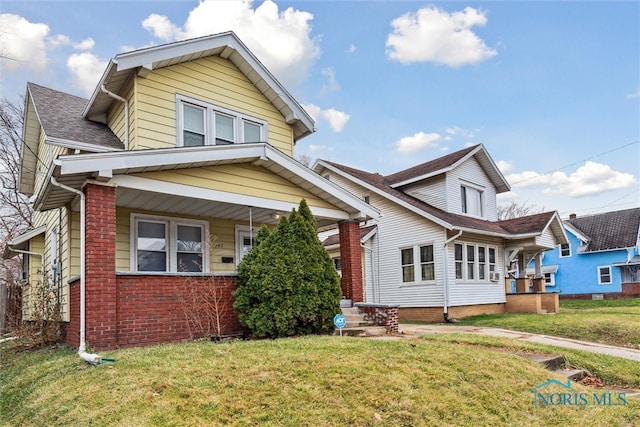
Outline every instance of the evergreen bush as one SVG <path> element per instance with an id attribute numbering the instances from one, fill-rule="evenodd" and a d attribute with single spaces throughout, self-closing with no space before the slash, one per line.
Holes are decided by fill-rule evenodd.
<path id="1" fill-rule="evenodd" d="M 240 322 L 251 330 L 254 336 L 261 338 L 273 338 L 309 334 L 331 333 L 334 329 L 333 320 L 334 315 L 340 312 L 341 291 L 339 277 L 327 252 L 323 247 L 317 235 L 317 225 L 305 200 L 302 200 L 297 211 L 293 210 L 288 218 L 284 216 L 272 232 L 264 225 L 257 235 L 252 249 L 243 259 L 238 268 L 239 276 L 238 287 L 234 294 L 234 307 L 238 314 Z"/>

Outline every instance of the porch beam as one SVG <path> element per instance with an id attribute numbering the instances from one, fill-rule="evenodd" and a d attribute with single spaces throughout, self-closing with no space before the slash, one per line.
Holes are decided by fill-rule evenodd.
<path id="1" fill-rule="evenodd" d="M 223 202 L 237 205 L 252 206 L 258 208 L 270 209 L 283 212 L 289 212 L 293 209 L 298 207 L 299 203 L 280 201 L 210 189 L 199 188 L 186 185 L 154 180 L 135 176 L 125 175 L 117 175 L 110 182 L 117 184 L 119 187 L 151 192 L 211 201 Z M 309 207 L 314 217 L 318 217 L 339 220 L 346 220 L 350 219 L 350 213 L 341 210 L 310 206 Z"/>

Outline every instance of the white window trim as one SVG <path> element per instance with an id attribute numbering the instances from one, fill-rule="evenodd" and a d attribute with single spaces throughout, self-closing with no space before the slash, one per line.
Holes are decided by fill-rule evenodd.
<path id="1" fill-rule="evenodd" d="M 551 287 L 555 286 L 555 273 L 551 272 L 547 272 L 549 273 L 543 273 L 543 277 L 545 280 L 545 282 L 546 286 L 550 286 Z M 549 275 L 549 282 L 546 281 L 546 275 Z"/>
<path id="2" fill-rule="evenodd" d="M 146 214 L 130 213 L 130 271 L 133 272 L 152 275 L 161 275 L 169 273 L 175 273 L 193 276 L 194 272 L 179 272 L 177 268 L 177 250 L 176 246 L 177 238 L 177 225 L 198 226 L 203 228 L 202 244 L 203 246 L 203 271 L 196 274 L 210 273 L 209 232 L 209 225 L 208 221 L 180 218 L 181 217 L 160 216 Z M 137 271 L 137 246 L 138 224 L 140 220 L 145 221 L 165 223 L 167 227 L 167 263 L 168 269 L 165 271 Z"/>
<path id="3" fill-rule="evenodd" d="M 453 276 L 455 279 L 456 283 L 462 283 L 499 284 L 499 282 L 491 281 L 491 266 L 494 266 L 496 273 L 497 271 L 499 253 L 497 247 L 492 245 L 482 244 L 475 242 L 455 241 L 453 247 L 453 263 L 454 267 Z M 462 278 L 455 278 L 455 266 L 456 262 L 460 262 L 455 259 L 455 244 L 459 244 L 462 245 Z M 467 249 L 468 246 L 474 246 L 474 260 L 473 264 L 474 274 L 474 279 L 468 279 L 468 272 Z M 485 248 L 485 275 L 484 279 L 479 279 L 479 247 Z M 493 250 L 495 254 L 495 262 L 491 264 L 489 254 L 490 250 Z"/>
<path id="4" fill-rule="evenodd" d="M 421 285 L 431 285 L 436 283 L 435 276 L 436 278 L 436 261 L 437 259 L 435 250 L 436 246 L 434 242 L 429 242 L 425 243 L 421 243 L 410 246 L 403 246 L 398 248 L 399 258 L 399 282 L 401 287 Z M 420 254 L 420 248 L 425 246 L 432 246 L 433 250 L 434 280 L 421 280 L 422 276 Z M 402 251 L 407 249 L 412 249 L 413 257 L 414 281 L 410 282 L 403 282 L 403 276 Z"/>
<path id="5" fill-rule="evenodd" d="M 268 134 L 268 122 L 256 117 L 213 104 L 183 95 L 176 94 L 176 146 L 180 147 L 184 147 L 183 134 L 183 105 L 186 104 L 205 109 L 205 121 L 204 125 L 205 135 L 204 145 L 216 145 L 214 115 L 217 112 L 230 116 L 234 119 L 234 144 L 239 144 L 243 143 L 244 137 L 244 122 L 251 122 L 261 127 L 261 142 L 266 142 Z"/>
<path id="6" fill-rule="evenodd" d="M 478 218 L 485 218 L 486 213 L 487 209 L 485 205 L 486 203 L 486 188 L 480 185 L 469 182 L 464 180 L 460 180 L 460 208 L 461 214 L 471 217 Z M 479 192 L 480 201 L 479 202 L 480 215 L 476 215 L 468 212 L 464 212 L 463 208 L 462 195 L 462 187 L 470 188 L 475 190 Z M 465 204 L 467 204 L 467 211 L 468 209 L 468 204 L 465 199 Z"/>
<path id="7" fill-rule="evenodd" d="M 569 254 L 567 255 L 562 255 L 562 244 L 559 244 L 558 246 L 559 254 L 559 258 L 568 258 L 572 256 L 572 250 L 571 245 L 572 244 L 568 243 Z"/>
<path id="8" fill-rule="evenodd" d="M 613 273 L 612 266 L 608 265 L 603 265 L 605 266 L 598 266 L 597 268 L 598 284 L 601 285 L 612 285 L 613 283 Z M 609 270 L 609 274 L 610 281 L 608 282 L 603 282 L 602 279 L 601 269 L 607 269 Z"/>

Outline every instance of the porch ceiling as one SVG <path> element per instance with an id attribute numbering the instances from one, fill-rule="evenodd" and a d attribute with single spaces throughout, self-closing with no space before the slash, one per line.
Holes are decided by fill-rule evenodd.
<path id="1" fill-rule="evenodd" d="M 220 201 L 204 200 L 187 197 L 128 188 L 118 187 L 116 191 L 116 203 L 117 207 L 174 214 L 213 218 L 229 219 L 241 222 L 250 222 L 250 215 L 254 224 L 277 224 L 281 215 L 287 215 L 291 210 L 263 207 L 253 207 Z M 315 217 L 320 228 L 333 226 L 337 222 L 336 218 Z"/>

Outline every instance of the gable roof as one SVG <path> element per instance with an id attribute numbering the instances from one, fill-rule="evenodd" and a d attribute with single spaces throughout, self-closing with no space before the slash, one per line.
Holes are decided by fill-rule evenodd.
<path id="1" fill-rule="evenodd" d="M 61 156 L 53 161 L 44 178 L 47 184 L 34 201 L 34 210 L 46 210 L 58 207 L 70 202 L 75 198 L 75 194 L 51 182 L 51 178 L 67 187 L 80 190 L 88 178 L 107 178 L 116 185 L 121 193 L 127 189 L 159 193 L 169 197 L 160 210 L 164 212 L 180 212 L 182 202 L 186 198 L 190 198 L 189 207 L 192 214 L 202 208 L 201 216 L 222 217 L 223 211 L 228 208 L 244 210 L 249 206 L 261 209 L 276 209 L 283 212 L 289 211 L 298 205 L 257 196 L 245 195 L 167 182 L 158 183 L 137 175 L 141 173 L 196 168 L 239 163 L 251 163 L 285 179 L 336 207 L 332 209 L 309 206 L 316 217 L 365 220 L 379 217 L 379 213 L 375 208 L 333 183 L 326 180 L 299 162 L 266 143 L 246 143 L 214 146 L 201 146 L 83 154 Z M 134 208 L 148 208 L 139 192 L 135 192 L 118 206 Z M 326 220 L 320 227 L 335 223 Z"/>
<path id="2" fill-rule="evenodd" d="M 370 173 L 326 160 L 318 160 L 313 168 L 324 167 L 335 172 L 372 191 L 449 230 L 462 230 L 481 234 L 498 236 L 508 239 L 522 238 L 539 235 L 548 227 L 552 226 L 554 234 L 559 237 L 561 242 L 566 243 L 566 236 L 562 228 L 560 219 L 557 212 L 553 211 L 510 220 L 493 222 L 482 219 L 447 212 L 424 202 L 392 186 L 388 178 L 377 173 Z"/>
<path id="3" fill-rule="evenodd" d="M 27 96 L 32 101 L 37 116 L 46 136 L 46 142 L 56 145 L 66 146 L 72 148 L 81 144 L 83 149 L 90 151 L 120 150 L 124 148 L 123 144 L 105 124 L 93 122 L 85 119 L 81 114 L 88 102 L 86 99 L 45 87 L 32 83 L 27 83 Z"/>
<path id="4" fill-rule="evenodd" d="M 83 112 L 83 116 L 91 120 L 106 122 L 106 111 L 115 100 L 102 91 L 103 86 L 109 91 L 118 94 L 131 76 L 137 74 L 143 76 L 153 70 L 170 66 L 211 56 L 218 56 L 232 62 L 263 95 L 281 112 L 287 123 L 293 127 L 295 141 L 315 132 L 314 121 L 311 117 L 233 32 L 229 31 L 142 49 L 116 55 L 109 63 L 102 77 Z"/>
<path id="5" fill-rule="evenodd" d="M 573 227 L 589 239 L 583 251 L 588 252 L 627 248 L 635 246 L 639 244 L 640 234 L 640 207 L 630 209 L 610 212 L 599 214 L 573 218 L 565 221 L 565 224 L 570 231 Z"/>
<path id="6" fill-rule="evenodd" d="M 495 186 L 498 193 L 509 191 L 510 187 L 508 183 L 485 149 L 482 143 L 462 149 L 455 152 L 412 167 L 385 177 L 391 187 L 396 188 L 438 175 L 445 173 L 457 167 L 471 157 L 475 156 L 489 178 Z"/>

